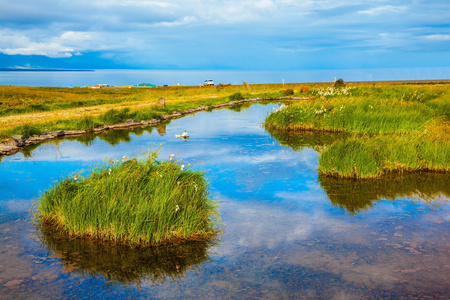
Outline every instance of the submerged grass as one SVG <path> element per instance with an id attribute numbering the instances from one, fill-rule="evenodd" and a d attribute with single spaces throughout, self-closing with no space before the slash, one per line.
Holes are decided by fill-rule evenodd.
<path id="1" fill-rule="evenodd" d="M 338 89 L 317 89 L 310 92 L 319 99 L 281 108 L 266 117 L 264 126 L 270 131 L 309 131 L 346 132 L 353 134 L 353 138 L 343 141 L 337 141 L 323 150 L 319 159 L 319 173 L 335 177 L 356 178 L 374 178 L 387 173 L 398 172 L 436 171 L 445 172 L 450 171 L 450 149 L 449 90 L 448 85 L 443 86 L 419 87 L 390 86 L 380 87 L 365 87 Z"/>
<path id="2" fill-rule="evenodd" d="M 189 170 L 183 170 L 184 166 L 176 162 L 156 160 L 156 154 L 152 153 L 145 160 L 132 159 L 122 162 L 112 162 L 91 170 L 90 175 L 85 178 L 82 173 L 69 176 L 59 182 L 49 190 L 41 194 L 37 208 L 36 217 L 42 222 L 47 223 L 74 236 L 124 243 L 132 245 L 152 245 L 214 235 L 217 231 L 218 214 L 215 202 L 211 199 L 202 173 Z"/>

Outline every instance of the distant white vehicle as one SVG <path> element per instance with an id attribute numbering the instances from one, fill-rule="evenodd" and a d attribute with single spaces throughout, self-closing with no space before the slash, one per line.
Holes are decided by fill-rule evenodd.
<path id="1" fill-rule="evenodd" d="M 204 82 L 204 86 L 214 86 L 214 81 L 212 80 L 205 80 Z"/>
<path id="2" fill-rule="evenodd" d="M 110 86 L 107 84 L 96 84 L 98 85 L 91 86 L 91 88 L 96 89 L 105 88 Z"/>

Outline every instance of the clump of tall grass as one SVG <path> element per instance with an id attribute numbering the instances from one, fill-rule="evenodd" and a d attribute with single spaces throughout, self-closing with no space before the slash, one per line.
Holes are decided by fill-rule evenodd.
<path id="1" fill-rule="evenodd" d="M 85 115 L 80 119 L 76 121 L 75 125 L 75 129 L 82 130 L 93 130 L 98 124 L 94 119 L 92 116 L 87 116 Z"/>
<path id="2" fill-rule="evenodd" d="M 378 135 L 374 137 L 356 137 L 346 141 L 335 143 L 324 150 L 319 158 L 319 173 L 336 177 L 351 178 L 371 178 L 390 173 L 396 173 L 425 171 L 450 172 L 450 144 L 447 139 L 450 135 L 450 125 L 448 121 L 441 124 L 430 124 L 423 133 L 412 135 Z"/>
<path id="3" fill-rule="evenodd" d="M 312 102 L 291 105 L 276 111 L 269 115 L 265 121 L 265 127 L 280 130 L 288 131 L 317 130 L 337 132 L 346 132 L 380 134 L 399 133 L 397 134 L 421 131 L 431 122 L 435 114 L 431 108 L 421 103 L 401 103 L 395 100 L 391 101 L 360 99 L 350 99 L 344 100 L 337 100 L 333 101 L 319 100 Z"/>
<path id="4" fill-rule="evenodd" d="M 179 240 L 184 240 L 202 236 L 210 236 L 217 232 L 218 211 L 215 202 L 211 199 L 202 173 L 189 170 L 178 162 L 156 160 L 156 153 L 151 153 L 144 159 L 131 159 L 124 162 L 111 162 L 91 170 L 90 175 L 85 177 L 80 173 L 66 177 L 50 189 L 41 194 L 36 213 L 38 219 L 74 236 L 105 240 L 133 245 L 154 245 Z"/>
<path id="5" fill-rule="evenodd" d="M 244 99 L 241 93 L 237 92 L 239 93 L 235 93 L 229 96 L 228 97 L 229 100 L 232 101 Z"/>
<path id="6" fill-rule="evenodd" d="M 113 109 L 111 109 L 107 111 L 98 117 L 100 121 L 101 121 L 106 124 L 115 124 L 124 122 L 128 119 L 134 117 L 136 113 L 131 113 L 130 108 L 124 108 L 119 110 Z"/>
<path id="7" fill-rule="evenodd" d="M 35 126 L 26 124 L 17 127 L 13 130 L 18 134 L 24 136 L 24 138 L 26 138 L 35 135 L 39 135 L 43 132 L 40 129 Z"/>

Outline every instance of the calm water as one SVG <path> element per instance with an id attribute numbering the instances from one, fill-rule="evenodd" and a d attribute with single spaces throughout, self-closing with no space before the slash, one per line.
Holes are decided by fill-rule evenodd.
<path id="1" fill-rule="evenodd" d="M 306 134 L 289 136 L 266 132 L 260 124 L 276 104 L 256 105 L 197 113 L 158 127 L 133 132 L 123 131 L 50 142 L 2 159 L 0 165 L 0 298 L 91 298 L 93 294 L 100 298 L 258 298 L 268 299 L 291 298 L 323 299 L 406 298 L 450 298 L 450 177 L 442 174 L 415 175 L 365 182 L 335 180 L 319 177 L 316 172 L 318 151 L 338 139 L 346 139 L 345 135 Z M 90 243 L 61 236 L 44 227 L 33 226 L 30 210 L 39 193 L 53 184 L 57 179 L 74 171 L 95 165 L 107 158 L 138 155 L 144 151 L 158 148 L 162 160 L 173 154 L 192 168 L 206 171 L 215 198 L 219 203 L 224 233 L 218 240 L 161 248 L 131 249 L 121 246 Z M 185 142 L 174 135 L 189 131 L 190 139 Z"/>
<path id="2" fill-rule="evenodd" d="M 108 84 L 114 86 L 132 85 L 142 83 L 149 83 L 159 85 L 174 85 L 178 84 L 197 85 L 208 79 L 213 79 L 216 83 L 236 83 L 240 84 L 244 81 L 255 84 L 268 83 L 281 83 L 284 79 L 286 83 L 293 82 L 333 82 L 335 77 L 342 78 L 347 81 L 372 81 L 395 80 L 413 80 L 450 79 L 450 67 L 435 67 L 433 68 L 405 68 L 371 69 L 323 70 L 275 71 L 271 71 L 202 70 L 194 71 L 154 70 L 95 70 L 95 72 L 10 72 L 0 71 L 0 85 L 31 86 L 57 86 L 61 87 L 74 86 L 82 86 L 98 84 Z"/>

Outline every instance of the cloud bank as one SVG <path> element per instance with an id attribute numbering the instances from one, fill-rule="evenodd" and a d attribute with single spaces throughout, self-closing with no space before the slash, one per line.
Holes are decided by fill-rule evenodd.
<path id="1" fill-rule="evenodd" d="M 450 9 L 450 4 L 447 0 L 423 1 L 370 1 L 366 0 L 348 1 L 311 0 L 307 1 L 281 0 L 212 0 L 160 1 L 118 0 L 64 1 L 2 0 L 0 14 L 0 53 L 11 56 L 11 62 L 14 55 L 39 56 L 62 59 L 84 56 L 93 63 L 100 58 L 138 68 L 156 68 L 166 67 L 184 69 L 218 68 L 223 69 L 282 69 L 379 66 L 386 67 L 398 65 L 415 66 L 410 60 L 420 60 L 423 66 L 441 66 L 449 56 L 447 50 L 450 45 L 450 26 L 447 13 Z M 85 54 L 98 53 L 95 59 Z"/>

